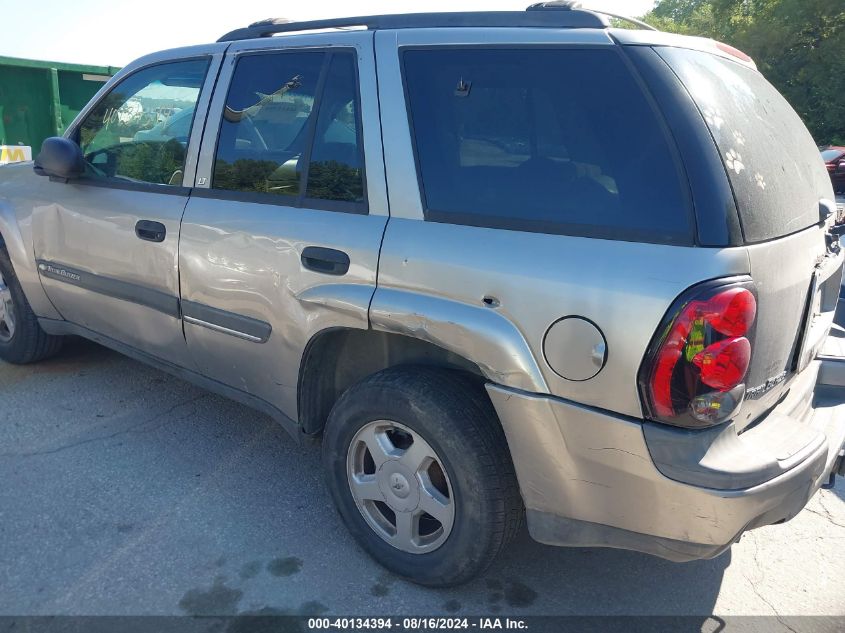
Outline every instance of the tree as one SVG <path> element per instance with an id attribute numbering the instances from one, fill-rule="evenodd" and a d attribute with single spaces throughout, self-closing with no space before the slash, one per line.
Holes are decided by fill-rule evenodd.
<path id="1" fill-rule="evenodd" d="M 765 77 L 785 96 L 803 119 L 818 143 L 845 144 L 845 0 L 658 0 L 654 9 L 645 16 L 644 20 L 662 30 L 691 35 L 710 37 L 732 45 L 752 56 Z"/>

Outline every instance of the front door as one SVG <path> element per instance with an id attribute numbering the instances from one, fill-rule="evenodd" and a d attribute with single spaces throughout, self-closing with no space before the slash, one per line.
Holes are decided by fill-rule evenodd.
<path id="1" fill-rule="evenodd" d="M 44 180 L 44 202 L 33 215 L 34 248 L 42 283 L 51 301 L 67 321 L 162 359 L 181 364 L 186 357 L 179 305 L 178 245 L 180 222 L 190 191 L 184 179 L 196 149 L 191 137 L 192 127 L 201 130 L 208 99 L 204 94 L 222 55 L 222 48 L 216 58 L 213 50 L 132 69 L 87 112 L 69 133 L 79 144 L 86 161 L 86 176 L 64 183 Z"/>

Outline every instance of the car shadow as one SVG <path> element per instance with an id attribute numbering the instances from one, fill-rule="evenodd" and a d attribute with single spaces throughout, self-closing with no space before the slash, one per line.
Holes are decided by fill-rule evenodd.
<path id="1" fill-rule="evenodd" d="M 120 354 L 89 340 L 74 336 L 66 336 L 60 351 L 57 355 L 30 366 L 38 373 L 63 372 L 76 368 L 80 368 L 92 363 L 98 363 L 110 358 L 123 358 Z"/>
<path id="2" fill-rule="evenodd" d="M 841 502 L 845 503 L 845 477 L 837 477 L 836 484 L 834 488 L 829 491 L 837 497 Z"/>
<path id="3" fill-rule="evenodd" d="M 532 540 L 526 528 L 519 535 L 484 577 L 470 584 L 466 591 L 474 593 L 481 587 L 485 593 L 483 605 L 495 613 L 500 610 L 505 614 L 536 605 L 542 612 L 553 603 L 555 615 L 596 616 L 658 615 L 663 616 L 702 616 L 701 620 L 693 617 L 679 625 L 678 631 L 694 630 L 700 632 L 702 622 L 711 616 L 720 591 L 725 571 L 731 564 L 730 550 L 715 559 L 676 563 L 636 552 L 605 548 L 568 548 L 543 545 Z M 459 602 L 462 589 L 448 591 Z"/>

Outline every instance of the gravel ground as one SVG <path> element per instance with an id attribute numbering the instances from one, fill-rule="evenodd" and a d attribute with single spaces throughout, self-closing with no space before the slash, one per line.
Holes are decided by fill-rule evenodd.
<path id="1" fill-rule="evenodd" d="M 484 577 L 458 589 L 430 590 L 399 580 L 371 561 L 354 543 L 335 513 L 323 484 L 317 445 L 295 446 L 278 425 L 259 414 L 87 342 L 73 340 L 60 357 L 35 366 L 17 367 L 0 363 L 0 601 L 0 615 L 105 614 L 235 614 L 269 609 L 298 614 L 542 614 L 845 615 L 845 485 L 819 493 L 799 516 L 787 524 L 758 529 L 718 559 L 680 564 L 626 551 L 553 548 L 534 543 L 525 531 Z"/>

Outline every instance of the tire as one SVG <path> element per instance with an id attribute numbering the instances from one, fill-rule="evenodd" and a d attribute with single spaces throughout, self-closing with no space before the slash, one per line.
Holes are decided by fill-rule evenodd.
<path id="1" fill-rule="evenodd" d="M 341 516 L 360 545 L 383 566 L 406 579 L 426 586 L 443 587 L 465 583 L 485 570 L 520 529 L 524 512 L 504 431 L 480 382 L 464 373 L 436 368 L 409 366 L 386 369 L 367 378 L 347 390 L 332 408 L 323 436 L 323 460 L 328 486 Z M 396 526 L 410 514 L 412 527 L 410 540 Z M 375 455 L 383 462 L 377 469 Z M 432 509 L 432 514 L 423 513 L 421 508 Z M 416 470 L 415 463 L 429 464 Z"/>
<path id="2" fill-rule="evenodd" d="M 0 359 L 13 364 L 28 364 L 43 360 L 56 354 L 61 347 L 64 338 L 49 335 L 43 331 L 22 290 L 7 252 L 4 248 L 0 246 L 0 304 L 0 341 Z"/>

